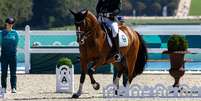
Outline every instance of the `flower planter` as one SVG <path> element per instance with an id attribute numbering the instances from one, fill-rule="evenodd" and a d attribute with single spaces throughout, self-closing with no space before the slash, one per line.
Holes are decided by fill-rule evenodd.
<path id="1" fill-rule="evenodd" d="M 164 51 L 163 54 L 168 54 L 170 59 L 170 63 L 171 67 L 169 71 L 170 75 L 174 78 L 175 82 L 174 81 L 173 87 L 179 87 L 180 78 L 184 75 L 185 71 L 184 67 L 185 68 L 184 64 L 185 66 L 185 62 L 184 58 L 185 54 L 190 53 L 189 51 L 173 51 L 175 52 L 169 51 Z"/>

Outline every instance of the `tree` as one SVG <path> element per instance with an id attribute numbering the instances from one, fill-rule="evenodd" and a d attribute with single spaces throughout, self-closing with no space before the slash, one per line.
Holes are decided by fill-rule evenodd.
<path id="1" fill-rule="evenodd" d="M 144 10 L 146 9 L 146 5 L 142 2 L 138 2 L 134 5 L 136 6 L 134 7 L 136 11 L 136 16 L 140 16 L 144 15 Z"/>
<path id="2" fill-rule="evenodd" d="M 150 9 L 151 15 L 152 16 L 159 16 L 162 8 L 160 4 L 157 2 L 156 2 L 151 5 L 149 11 Z"/>
<path id="3" fill-rule="evenodd" d="M 96 2 L 95 0 L 41 0 L 43 1 L 38 0 L 34 0 L 34 4 L 35 6 L 33 8 L 34 16 L 32 20 L 32 24 L 36 27 L 41 27 L 41 24 L 44 28 L 55 27 L 64 26 L 68 24 L 72 24 L 73 18 L 69 11 L 69 9 L 71 9 L 76 12 L 81 10 L 85 8 L 91 10 L 89 11 L 95 12 L 95 8 Z"/>
<path id="4" fill-rule="evenodd" d="M 162 7 L 166 6 L 169 2 L 168 0 L 161 0 L 159 1 Z"/>
<path id="5" fill-rule="evenodd" d="M 31 22 L 32 26 L 36 26 L 45 27 L 47 28 L 48 27 L 49 17 L 49 16 L 54 15 L 53 10 L 55 6 L 53 5 L 57 2 L 55 1 L 60 1 L 58 0 L 33 0 L 34 5 L 33 6 L 33 13 L 34 15 Z"/>
<path id="6" fill-rule="evenodd" d="M 170 16 L 175 15 L 175 11 L 177 8 L 177 4 L 174 2 L 170 2 L 167 6 L 168 16 Z"/>
<path id="7" fill-rule="evenodd" d="M 0 15 L 1 17 L 0 22 L 2 22 L 9 16 L 11 16 L 15 18 L 16 20 L 16 25 L 17 23 L 16 27 L 17 26 L 23 27 L 22 26 L 21 24 L 30 20 L 32 16 L 32 0 L 0 0 L 0 12 L 1 10 Z M 3 23 L 1 23 L 1 26 L 3 26 Z"/>
<path id="8" fill-rule="evenodd" d="M 63 26 L 67 24 L 72 24 L 73 18 L 70 12 L 69 13 L 69 9 L 73 10 L 73 11 L 77 12 L 83 9 L 87 9 L 94 13 L 95 15 L 95 10 L 96 2 L 93 0 L 57 0 L 57 3 L 56 1 L 54 12 L 56 20 L 55 21 L 54 26 Z"/>
<path id="9" fill-rule="evenodd" d="M 132 13 L 133 9 L 132 5 L 129 0 L 122 0 L 122 8 L 121 15 L 128 16 L 134 15 Z"/>

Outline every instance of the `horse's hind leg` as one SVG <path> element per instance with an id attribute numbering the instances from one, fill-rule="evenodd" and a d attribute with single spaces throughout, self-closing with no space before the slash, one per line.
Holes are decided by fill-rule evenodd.
<path id="1" fill-rule="evenodd" d="M 116 70 L 116 73 L 114 74 L 113 81 L 113 85 L 114 83 L 117 87 L 118 89 L 119 87 L 119 80 L 122 74 L 122 69 L 120 69 Z M 118 69 L 120 67 L 119 65 Z"/>
<path id="2" fill-rule="evenodd" d="M 87 64 L 86 63 L 82 63 L 81 61 L 82 73 L 81 71 L 80 81 L 79 88 L 76 94 L 75 92 L 72 97 L 73 98 L 79 98 L 80 94 L 81 96 L 83 85 L 84 83 L 87 70 Z"/>
<path id="3" fill-rule="evenodd" d="M 124 69 L 123 76 L 123 85 L 125 88 L 128 82 L 128 74 L 127 69 Z M 113 82 L 115 80 L 118 74 L 117 68 L 112 69 L 114 70 L 113 77 Z"/>
<path id="4" fill-rule="evenodd" d="M 115 66 L 119 67 L 118 68 L 118 72 L 115 74 L 113 75 L 115 76 L 113 80 L 113 82 L 117 87 L 118 90 L 119 86 L 119 80 L 122 74 L 124 73 L 123 78 L 123 84 L 125 88 L 128 80 L 128 78 L 127 80 L 125 76 L 128 76 L 124 74 L 128 74 L 126 73 L 127 69 L 127 63 L 125 58 L 123 56 L 121 63 L 117 63 L 119 64 Z M 115 94 L 118 94 L 117 90 L 116 89 Z"/>

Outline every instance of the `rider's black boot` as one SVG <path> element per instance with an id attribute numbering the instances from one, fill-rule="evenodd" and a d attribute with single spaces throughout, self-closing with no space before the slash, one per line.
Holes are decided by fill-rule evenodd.
<path id="1" fill-rule="evenodd" d="M 118 34 L 116 37 L 112 38 L 112 45 L 113 43 L 112 51 L 112 55 L 115 59 L 118 63 L 119 62 L 121 61 L 121 58 L 119 50 L 119 39 Z"/>

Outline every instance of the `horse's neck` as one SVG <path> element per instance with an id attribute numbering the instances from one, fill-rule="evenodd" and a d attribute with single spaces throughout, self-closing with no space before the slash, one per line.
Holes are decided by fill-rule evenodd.
<path id="1" fill-rule="evenodd" d="M 90 18 L 91 24 L 91 31 L 92 29 L 91 34 L 93 34 L 93 37 L 91 38 L 95 38 L 91 40 L 94 40 L 94 45 L 95 43 L 96 48 L 104 48 L 105 42 L 106 37 L 105 39 L 106 34 L 103 29 L 102 30 L 101 24 L 95 16 L 90 12 L 88 16 L 89 20 Z M 99 52 L 101 49 L 98 49 Z M 90 44 L 90 41 L 89 42 Z"/>
<path id="2" fill-rule="evenodd" d="M 97 39 L 102 38 L 105 34 L 105 33 L 102 28 L 101 26 L 101 22 L 99 22 L 97 18 L 91 13 L 90 12 L 89 17 L 91 20 L 91 24 L 92 22 L 91 27 L 94 32 L 96 40 Z"/>

